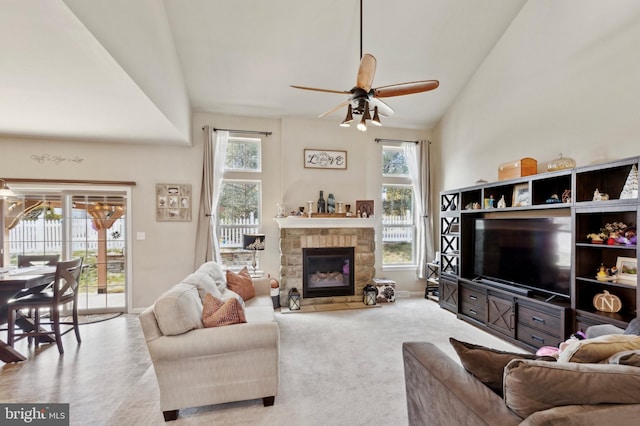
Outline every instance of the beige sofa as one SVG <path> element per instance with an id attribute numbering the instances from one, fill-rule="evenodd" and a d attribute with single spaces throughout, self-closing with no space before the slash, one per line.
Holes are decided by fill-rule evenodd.
<path id="1" fill-rule="evenodd" d="M 253 279 L 256 297 L 243 302 L 247 323 L 210 328 L 205 328 L 202 322 L 203 300 L 207 291 L 224 300 L 239 296 L 226 288 L 226 278 L 221 268 L 213 262 L 208 262 L 158 298 L 153 305 L 141 313 L 139 317 L 160 389 L 160 406 L 166 421 L 177 419 L 179 409 L 227 402 L 262 398 L 265 406 L 273 405 L 279 382 L 279 328 L 275 320 L 273 305 L 271 300 L 269 279 Z"/>
<path id="2" fill-rule="evenodd" d="M 509 362 L 504 370 L 504 400 L 431 342 L 404 342 L 403 355 L 409 425 L 582 425 L 637 425 L 640 417 L 640 367 L 597 363 L 553 362 L 529 359 L 515 359 Z"/>

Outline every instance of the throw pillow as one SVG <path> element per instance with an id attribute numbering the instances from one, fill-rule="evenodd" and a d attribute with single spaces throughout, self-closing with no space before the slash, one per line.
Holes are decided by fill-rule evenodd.
<path id="1" fill-rule="evenodd" d="M 247 322 L 246 321 L 244 310 L 237 299 L 233 298 L 223 301 L 215 297 L 208 292 L 205 296 L 205 300 L 203 306 L 202 320 L 205 327 L 216 327 Z"/>
<path id="2" fill-rule="evenodd" d="M 465 370 L 471 374 L 497 394 L 502 397 L 503 393 L 503 376 L 505 367 L 512 359 L 538 359 L 548 361 L 555 361 L 555 358 L 548 356 L 539 356 L 522 353 L 516 353 L 501 351 L 470 343 L 459 341 L 453 338 L 448 339 L 458 355 Z"/>
<path id="3" fill-rule="evenodd" d="M 196 272 L 191 274 L 181 281 L 186 284 L 190 284 L 195 286 L 198 290 L 199 295 L 202 301 L 207 293 L 210 293 L 214 296 L 218 298 L 222 298 L 222 293 L 218 288 L 215 282 L 211 276 L 205 272 L 201 271 Z"/>
<path id="4" fill-rule="evenodd" d="M 622 351 L 640 349 L 640 336 L 617 334 L 615 335 L 605 335 L 594 338 L 582 340 L 571 340 L 566 342 L 562 347 L 558 359 L 559 362 L 596 363 L 602 362 L 614 354 Z"/>
<path id="5" fill-rule="evenodd" d="M 530 360 L 515 359 L 505 367 L 504 382 L 504 400 L 506 405 L 519 416 L 525 418 L 533 413 L 555 407 L 573 405 L 618 404 L 640 404 L 640 369 L 632 366 L 576 363 L 553 363 Z"/>
<path id="6" fill-rule="evenodd" d="M 250 300 L 251 298 L 255 297 L 255 289 L 253 285 L 252 280 L 247 268 L 245 267 L 237 274 L 229 270 L 226 272 L 227 288 L 236 293 L 240 295 L 244 301 Z"/>

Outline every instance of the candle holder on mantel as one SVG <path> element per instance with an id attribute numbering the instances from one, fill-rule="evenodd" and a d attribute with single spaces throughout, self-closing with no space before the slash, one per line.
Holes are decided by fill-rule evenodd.
<path id="1" fill-rule="evenodd" d="M 313 207 L 313 201 L 307 201 L 308 207 L 307 214 L 310 219 L 312 217 Z"/>

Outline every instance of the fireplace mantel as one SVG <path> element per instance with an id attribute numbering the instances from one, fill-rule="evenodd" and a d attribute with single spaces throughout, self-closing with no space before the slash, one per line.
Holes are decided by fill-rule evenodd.
<path id="1" fill-rule="evenodd" d="M 277 217 L 273 219 L 278 223 L 280 229 L 291 228 L 377 228 L 381 223 L 381 219 L 375 218 L 329 218 L 325 217 L 319 218 L 310 218 L 302 216 L 290 216 L 288 217 Z"/>

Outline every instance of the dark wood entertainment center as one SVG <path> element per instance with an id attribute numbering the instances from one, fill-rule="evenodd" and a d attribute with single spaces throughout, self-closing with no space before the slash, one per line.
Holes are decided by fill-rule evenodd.
<path id="1" fill-rule="evenodd" d="M 440 192 L 440 253 L 439 302 L 441 307 L 456 313 L 459 318 L 528 349 L 534 350 L 542 346 L 556 346 L 574 332 L 596 324 L 611 324 L 624 328 L 636 316 L 640 298 L 637 288 L 637 275 L 634 283 L 596 280 L 599 266 L 614 267 L 618 258 L 638 258 L 638 245 L 611 244 L 593 244 L 586 235 L 599 231 L 607 223 L 622 222 L 631 227 L 637 227 L 639 217 L 639 198 L 618 199 L 633 167 L 638 168 L 640 156 L 606 163 L 540 174 Z M 474 221 L 479 218 L 529 218 L 537 216 L 562 215 L 571 217 L 571 257 L 569 297 L 551 297 L 543 293 L 523 291 L 520 287 L 478 279 L 473 273 L 473 244 Z M 601 312 L 594 307 L 593 298 L 605 290 L 617 296 L 622 302 L 621 311 L 614 313 Z M 528 204 L 523 206 L 511 206 L 515 188 L 528 193 Z M 497 202 L 503 195 L 506 202 L 505 208 L 485 207 L 485 200 L 492 198 Z M 569 196 L 567 202 L 549 202 L 553 194 Z M 593 201 L 595 190 L 609 196 L 609 200 Z"/>

